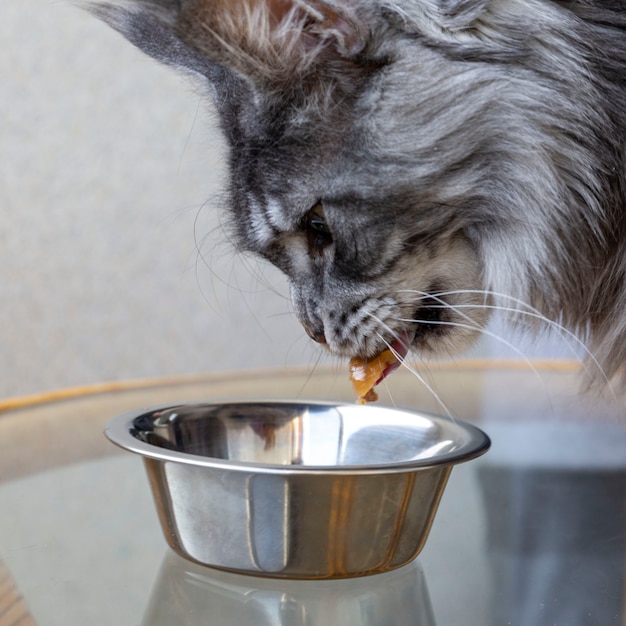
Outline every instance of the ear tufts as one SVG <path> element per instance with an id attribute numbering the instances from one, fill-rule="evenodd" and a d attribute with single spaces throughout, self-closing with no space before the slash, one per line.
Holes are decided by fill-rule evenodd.
<path id="1" fill-rule="evenodd" d="M 359 54 L 365 47 L 369 33 L 365 25 L 359 18 L 356 12 L 349 4 L 335 5 L 331 3 L 318 1 L 319 2 L 297 3 L 313 18 L 304 32 L 310 36 L 316 37 L 320 43 L 326 42 L 334 46 L 339 54 L 344 57 L 353 57 Z"/>
<path id="2" fill-rule="evenodd" d="M 404 25 L 406 30 L 424 32 L 431 34 L 446 34 L 450 35 L 466 31 L 472 28 L 474 24 L 488 8 L 492 0 L 422 0 L 418 2 L 406 2 L 402 0 L 381 0 L 381 5 L 393 15 L 397 16 Z"/>
<path id="3" fill-rule="evenodd" d="M 292 80 L 323 61 L 349 61 L 359 55 L 367 44 L 369 30 L 350 3 L 337 3 L 327 0 L 189 0 L 182 8 L 177 30 L 181 38 L 199 52 L 255 79 L 275 81 Z"/>
<path id="4" fill-rule="evenodd" d="M 125 0 L 118 4 L 89 0 L 88 9 L 153 58 L 184 72 L 205 78 L 223 100 L 234 91 L 250 93 L 260 88 L 278 92 L 284 89 L 306 93 L 316 89 L 329 93 L 326 87 L 341 87 L 347 94 L 360 84 L 359 77 L 380 67 L 381 60 L 374 57 L 370 27 L 370 6 L 357 5 L 357 0 Z"/>

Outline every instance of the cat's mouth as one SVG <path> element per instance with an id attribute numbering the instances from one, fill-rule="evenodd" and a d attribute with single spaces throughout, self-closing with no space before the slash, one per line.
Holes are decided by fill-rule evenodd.
<path id="1" fill-rule="evenodd" d="M 445 322 L 443 318 L 441 306 L 430 306 L 421 304 L 416 310 L 412 318 L 407 321 L 408 327 L 396 333 L 396 337 L 394 341 L 388 344 L 388 348 L 397 359 L 386 366 L 376 383 L 378 384 L 401 366 L 411 347 L 418 349 L 424 348 L 433 335 L 440 335 L 445 329 Z"/>
<path id="2" fill-rule="evenodd" d="M 415 334 L 412 330 L 401 331 L 396 340 L 389 344 L 389 349 L 395 357 L 395 361 L 391 362 L 385 367 L 380 376 L 374 384 L 378 385 L 393 372 L 401 366 L 408 353 Z"/>
<path id="3" fill-rule="evenodd" d="M 414 311 L 412 316 L 407 318 L 397 318 L 395 322 L 402 322 L 404 326 L 393 331 L 393 340 L 383 340 L 384 347 L 370 359 L 357 356 L 351 358 L 349 366 L 351 380 L 358 398 L 357 403 L 362 404 L 377 400 L 378 396 L 374 388 L 380 384 L 404 363 L 410 349 L 415 349 L 422 352 L 431 351 L 435 348 L 442 336 L 450 328 L 451 324 L 446 314 L 448 305 L 437 296 L 427 296 Z"/>
<path id="4" fill-rule="evenodd" d="M 422 303 L 416 310 L 413 318 L 414 332 L 412 341 L 416 347 L 425 347 L 423 344 L 427 343 L 433 336 L 438 336 L 446 332 L 446 320 L 445 309 L 446 305 L 441 300 L 437 299 L 442 304 L 436 303 Z M 433 301 L 436 299 L 432 296 Z"/>
<path id="5" fill-rule="evenodd" d="M 374 388 L 402 364 L 407 353 L 412 339 L 412 333 L 404 332 L 399 334 L 393 342 L 387 344 L 387 348 L 371 359 L 364 359 L 360 357 L 353 357 L 349 362 L 350 379 L 357 397 L 358 404 L 376 401 L 378 396 Z"/>

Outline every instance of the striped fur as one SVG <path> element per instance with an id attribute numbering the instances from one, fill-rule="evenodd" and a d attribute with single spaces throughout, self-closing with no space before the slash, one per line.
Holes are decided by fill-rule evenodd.
<path id="1" fill-rule="evenodd" d="M 338 354 L 370 356 L 399 339 L 421 352 L 453 352 L 470 344 L 485 324 L 491 306 L 513 309 L 516 320 L 560 324 L 582 337 L 610 377 L 618 371 L 626 358 L 626 8 L 625 0 L 301 0 L 129 0 L 119 5 L 96 5 L 95 12 L 153 57 L 196 76 L 212 93 L 230 149 L 230 216 L 240 248 L 258 253 L 282 269 L 290 279 L 296 312 L 310 335 Z M 319 209 L 322 205 L 327 233 L 317 233 Z"/>

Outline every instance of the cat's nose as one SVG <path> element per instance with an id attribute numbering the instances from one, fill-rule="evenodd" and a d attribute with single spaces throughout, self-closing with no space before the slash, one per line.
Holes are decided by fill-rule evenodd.
<path id="1" fill-rule="evenodd" d="M 323 344 L 327 343 L 325 335 L 323 329 L 316 329 L 309 325 L 303 325 L 306 333 L 312 339 L 318 343 Z"/>
<path id="2" fill-rule="evenodd" d="M 327 343 L 326 338 L 324 332 L 320 332 L 312 337 L 314 341 L 321 344 L 325 344 Z"/>

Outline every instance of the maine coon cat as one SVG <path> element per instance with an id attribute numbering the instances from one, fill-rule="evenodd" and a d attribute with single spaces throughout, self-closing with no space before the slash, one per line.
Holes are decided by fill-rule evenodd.
<path id="1" fill-rule="evenodd" d="M 214 101 L 229 148 L 229 209 L 233 233 L 240 248 L 265 257 L 288 275 L 295 310 L 307 333 L 338 355 L 371 357 L 390 345 L 403 357 L 409 347 L 422 354 L 454 352 L 471 344 L 495 307 L 511 310 L 514 317 L 531 322 L 546 318 L 580 335 L 610 378 L 618 371 L 626 355 L 626 0 L 127 0 L 118 4 L 97 4 L 91 9 L 151 57 L 193 75 Z"/>

